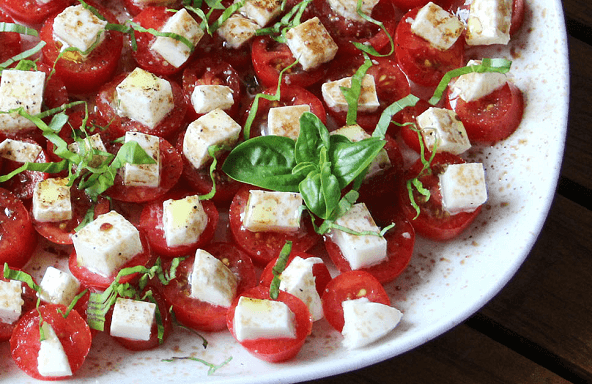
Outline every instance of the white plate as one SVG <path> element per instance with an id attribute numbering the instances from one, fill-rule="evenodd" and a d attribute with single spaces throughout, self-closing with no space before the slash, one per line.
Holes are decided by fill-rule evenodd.
<path id="1" fill-rule="evenodd" d="M 386 338 L 366 348 L 352 352 L 340 348 L 341 336 L 323 320 L 314 324 L 313 331 L 296 359 L 284 364 L 271 364 L 260 361 L 243 350 L 227 332 L 206 335 L 210 345 L 204 351 L 199 340 L 184 330 L 177 330 L 164 346 L 154 351 L 130 353 L 101 334 L 94 340 L 92 350 L 74 379 L 80 383 L 138 383 L 145 380 L 180 383 L 198 382 L 219 383 L 284 383 L 308 380 L 343 373 L 376 363 L 410 350 L 449 330 L 475 312 L 497 293 L 513 275 L 529 252 L 544 222 L 553 197 L 560 169 L 566 131 L 569 89 L 566 34 L 560 0 L 528 1 L 525 23 L 509 47 L 487 50 L 488 57 L 505 57 L 513 60 L 512 72 L 516 83 L 525 94 L 526 106 L 523 122 L 517 131 L 507 140 L 492 147 L 472 149 L 471 160 L 485 162 L 490 196 L 486 207 L 471 228 L 458 240 L 444 244 L 418 240 L 412 261 L 402 276 L 386 287 L 395 306 L 404 312 L 402 323 Z M 22 373 L 11 360 L 8 343 L 0 345 L 0 380 L 14 382 L 37 382 Z M 212 375 L 207 376 L 207 367 L 197 362 L 187 360 L 170 363 L 160 361 L 173 356 L 194 356 L 218 365 L 231 356 L 232 361 Z"/>

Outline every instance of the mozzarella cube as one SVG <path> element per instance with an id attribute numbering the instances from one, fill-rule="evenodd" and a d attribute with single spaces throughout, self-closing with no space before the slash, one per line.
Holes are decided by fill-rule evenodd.
<path id="1" fill-rule="evenodd" d="M 118 297 L 114 306 L 111 322 L 110 332 L 111 336 L 125 338 L 135 340 L 141 340 L 146 341 L 150 339 L 153 321 L 155 321 L 156 303 L 127 299 Z"/>
<path id="2" fill-rule="evenodd" d="M 359 203 L 352 206 L 348 212 L 336 220 L 336 224 L 357 232 L 369 231 L 378 233 L 375 235 L 358 235 L 352 234 L 336 229 L 332 230 L 330 235 L 332 241 L 338 245 L 344 257 L 349 263 L 352 270 L 355 270 L 374 265 L 381 262 L 387 258 L 387 244 L 386 240 L 383 236 L 379 235 L 380 229 L 375 223 L 370 213 L 364 203 Z"/>
<path id="3" fill-rule="evenodd" d="M 206 227 L 208 222 L 208 217 L 197 195 L 192 195 L 177 200 L 169 199 L 163 202 L 163 224 L 165 237 L 167 246 L 172 247 L 192 244 L 196 242 Z"/>
<path id="4" fill-rule="evenodd" d="M 316 68 L 322 64 L 331 61 L 337 53 L 338 47 L 320 20 L 316 16 L 288 30 L 286 33 L 287 44 L 291 51 L 294 57 L 298 59 L 300 64 L 305 71 Z"/>
<path id="5" fill-rule="evenodd" d="M 280 7 L 281 7 L 282 0 L 246 0 L 243 7 L 238 10 L 242 15 L 256 22 L 260 27 L 264 27 L 266 25 L 274 18 L 279 15 L 281 11 Z M 235 0 L 235 3 L 241 1 L 239 0 Z"/>
<path id="6" fill-rule="evenodd" d="M 452 214 L 463 212 L 472 212 L 487 201 L 487 195 L 484 166 L 480 163 L 466 163 L 462 164 L 452 164 L 448 165 L 445 171 L 439 175 L 443 209 Z"/>
<path id="7" fill-rule="evenodd" d="M 107 152 L 106 148 L 99 133 L 92 135 L 87 137 L 81 141 L 76 141 L 68 145 L 69 150 L 78 154 L 85 157 L 87 153 L 92 152 L 100 151 L 101 152 Z M 97 167 L 101 165 L 108 157 L 107 156 L 94 153 L 91 160 L 87 164 L 92 167 Z"/>
<path id="8" fill-rule="evenodd" d="M 126 117 L 145 125 L 149 128 L 154 128 L 174 109 L 174 101 L 171 84 L 166 80 L 155 75 L 140 68 L 136 68 L 116 87 L 118 106 L 117 111 L 119 116 Z"/>
<path id="9" fill-rule="evenodd" d="M 274 107 L 270 108 L 268 115 L 268 122 L 267 133 L 270 135 L 284 136 L 296 140 L 300 133 L 300 118 L 303 113 L 310 112 L 310 105 L 292 105 L 294 106 Z"/>
<path id="10" fill-rule="evenodd" d="M 243 296 L 240 299 L 236 308 L 233 321 L 235 336 L 238 341 L 253 340 L 262 338 L 266 339 L 285 338 L 296 338 L 295 319 L 295 315 L 286 304 L 280 301 L 250 298 Z"/>
<path id="11" fill-rule="evenodd" d="M 447 50 L 458 40 L 464 29 L 462 22 L 456 17 L 431 1 L 419 10 L 416 17 L 411 24 L 411 31 L 429 42 L 433 46 L 441 50 Z"/>
<path id="12" fill-rule="evenodd" d="M 160 183 L 160 139 L 159 137 L 138 132 L 132 132 L 128 131 L 125 135 L 125 143 L 132 141 L 137 142 L 150 158 L 157 162 L 153 164 L 134 164 L 126 163 L 123 170 L 123 184 L 127 186 L 158 187 Z"/>
<path id="13" fill-rule="evenodd" d="M 39 375 L 46 377 L 52 377 L 71 376 L 72 373 L 68 358 L 60 341 L 51 325 L 47 322 L 43 321 L 41 326 L 45 339 L 41 341 L 37 361 Z"/>
<path id="14" fill-rule="evenodd" d="M 160 31 L 164 33 L 173 33 L 182 36 L 191 42 L 194 48 L 205 33 L 199 26 L 197 22 L 188 12 L 184 7 L 172 15 L 166 22 Z M 192 53 L 192 49 L 181 41 L 170 37 L 158 36 L 149 49 L 159 54 L 170 64 L 177 68 L 184 64 Z"/>
<path id="15" fill-rule="evenodd" d="M 267 231 L 282 232 L 296 232 L 300 227 L 302 199 L 300 193 L 286 192 L 280 192 L 257 190 L 251 190 L 249 196 L 248 202 L 244 212 L 243 221 L 244 228 L 253 232 L 263 232 Z"/>
<path id="16" fill-rule="evenodd" d="M 55 17 L 53 24 L 53 34 L 55 39 L 63 44 L 62 50 L 71 47 L 79 49 L 81 54 L 88 50 L 96 44 L 100 44 L 105 39 L 105 28 L 107 21 L 99 18 L 81 4 L 65 8 L 62 12 Z"/>
<path id="17" fill-rule="evenodd" d="M 42 147 L 35 143 L 30 143 L 22 141 L 9 139 L 5 139 L 0 145 L 0 157 L 13 161 L 22 163 L 31 162 L 35 162 L 35 161 L 42 150 Z"/>
<path id="18" fill-rule="evenodd" d="M 197 170 L 206 164 L 212 159 L 208 152 L 208 148 L 213 145 L 234 145 L 238 139 L 242 127 L 237 123 L 221 109 L 216 109 L 199 118 L 190 124 L 187 128 L 183 142 L 183 154 L 187 159 Z"/>
<path id="19" fill-rule="evenodd" d="M 342 87 L 351 88 L 352 77 L 348 77 L 338 80 L 324 83 L 321 87 L 323 97 L 328 107 L 335 111 L 340 111 L 347 112 L 349 107 L 345 98 L 340 88 Z M 367 74 L 362 78 L 360 95 L 358 101 L 358 112 L 374 112 L 380 106 L 376 90 L 375 81 L 372 75 Z"/>
<path id="20" fill-rule="evenodd" d="M 230 307 L 236 294 L 238 283 L 238 279 L 230 269 L 220 260 L 203 250 L 197 249 L 190 279 L 191 291 L 189 296 L 196 299 L 209 303 L 215 306 Z"/>
<path id="21" fill-rule="evenodd" d="M 226 110 L 232 107 L 234 103 L 233 92 L 230 87 L 222 85 L 196 85 L 191 96 L 191 102 L 194 109 L 197 114 L 205 114 L 216 109 Z"/>
<path id="22" fill-rule="evenodd" d="M 15 322 L 20 318 L 22 306 L 25 302 L 22 298 L 22 293 L 21 282 L 14 280 L 6 281 L 0 280 L 0 323 L 11 324 Z"/>
<path id="23" fill-rule="evenodd" d="M 250 39 L 255 36 L 256 32 L 260 27 L 256 22 L 239 14 L 235 13 L 228 19 L 217 29 L 217 33 L 225 40 L 228 47 L 236 49 L 240 47 Z"/>
<path id="24" fill-rule="evenodd" d="M 348 349 L 353 349 L 365 346 L 383 337 L 396 327 L 402 317 L 402 313 L 394 307 L 380 303 L 369 301 L 367 297 L 351 300 L 346 300 L 342 302 L 344 317 L 344 325 L 342 331 L 343 339 L 342 344 Z"/>
<path id="25" fill-rule="evenodd" d="M 33 116 L 40 113 L 42 108 L 43 96 L 45 80 L 45 73 L 40 71 L 24 71 L 12 69 L 4 69 L 1 74 L 0 89 L 0 111 L 8 111 L 22 107 L 26 113 Z M 16 133 L 22 130 L 26 130 L 37 127 L 34 123 L 25 117 L 21 116 L 16 112 L 10 113 L 5 113 L 0 114 L 0 131 L 7 133 Z"/>
<path id="26" fill-rule="evenodd" d="M 80 284 L 77 279 L 70 274 L 50 266 L 47 269 L 39 285 L 40 289 L 38 296 L 44 301 L 55 304 L 61 304 L 68 307 L 78 293 L 80 286 Z"/>
<path id="27" fill-rule="evenodd" d="M 321 299 L 315 285 L 315 277 L 313 274 L 313 266 L 318 263 L 323 263 L 323 260 L 317 257 L 312 257 L 304 259 L 298 256 L 291 261 L 281 274 L 280 290 L 287 292 L 301 299 L 307 306 L 311 314 L 314 322 L 324 317 Z"/>
<path id="28" fill-rule="evenodd" d="M 373 160 L 369 167 L 364 180 L 368 180 L 381 173 L 386 169 L 391 168 L 391 162 L 385 149 L 383 148 Z M 358 125 L 348 125 L 331 132 L 331 134 L 339 134 L 346 137 L 353 142 L 357 142 L 371 137 L 365 130 Z"/>
<path id="29" fill-rule="evenodd" d="M 451 86 L 452 96 L 459 95 L 464 101 L 469 102 L 477 100 L 489 94 L 505 85 L 507 82 L 507 77 L 505 73 L 489 72 L 482 73 L 472 72 L 459 76 Z M 478 65 L 482 62 L 472 60 L 467 65 Z"/>
<path id="30" fill-rule="evenodd" d="M 48 178 L 37 183 L 34 188 L 32 203 L 32 210 L 34 218 L 40 222 L 56 222 L 68 220 L 72 219 L 72 209 L 70 189 L 68 185 L 68 178 Z"/>
<path id="31" fill-rule="evenodd" d="M 135 256 L 143 251 L 142 243 L 140 239 L 140 234 L 136 227 L 115 211 L 111 211 L 101 215 L 72 236 L 73 243 L 77 256 L 78 265 L 86 268 L 98 274 L 108 277 L 114 275 L 124 264 Z"/>
<path id="32" fill-rule="evenodd" d="M 358 0 L 327 0 L 332 10 L 337 14 L 347 19 L 361 22 L 365 22 L 366 20 L 358 14 L 357 10 Z M 379 0 L 362 0 L 361 5 L 361 12 L 368 16 L 370 16 L 374 7 L 378 4 Z"/>
<path id="33" fill-rule="evenodd" d="M 447 152 L 459 155 L 467 150 L 471 147 L 469 139 L 463 124 L 454 111 L 448 109 L 431 107 L 417 117 L 417 122 L 422 132 L 423 139 L 426 146 L 429 151 L 434 151 L 434 147 L 437 152 Z"/>
<path id="34" fill-rule="evenodd" d="M 512 0 L 473 0 L 471 4 L 467 22 L 466 43 L 469 45 L 480 45 L 507 44 L 510 40 L 510 30 L 512 14 Z"/>

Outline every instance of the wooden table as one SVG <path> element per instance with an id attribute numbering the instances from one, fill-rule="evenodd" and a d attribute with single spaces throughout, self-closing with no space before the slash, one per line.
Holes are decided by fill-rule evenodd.
<path id="1" fill-rule="evenodd" d="M 592 93 L 587 90 L 592 83 L 592 2 L 588 0 L 563 0 L 564 9 L 569 37 L 571 82 L 570 117 L 563 165 L 555 199 L 539 239 L 519 271 L 505 288 L 479 312 L 463 323 L 435 340 L 402 355 L 364 369 L 314 382 L 319 383 L 519 383 L 592 383 L 592 137 Z"/>

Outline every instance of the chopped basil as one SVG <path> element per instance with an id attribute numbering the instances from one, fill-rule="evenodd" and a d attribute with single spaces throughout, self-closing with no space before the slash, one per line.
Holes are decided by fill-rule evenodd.
<path id="1" fill-rule="evenodd" d="M 372 65 L 372 63 L 368 56 L 364 53 L 365 60 L 352 77 L 351 80 L 351 85 L 349 88 L 345 87 L 339 87 L 348 105 L 348 109 L 346 119 L 346 125 L 356 125 L 358 104 L 362 87 L 362 81 L 367 71 Z"/>
<path id="2" fill-rule="evenodd" d="M 214 374 L 217 370 L 221 368 L 232 360 L 232 356 L 227 359 L 222 363 L 218 365 L 215 365 L 204 360 L 199 358 L 193 357 L 173 357 L 169 359 L 164 359 L 160 361 L 167 362 L 172 362 L 178 360 L 189 360 L 199 362 L 209 367 L 209 369 L 207 374 L 210 375 Z"/>
<path id="3" fill-rule="evenodd" d="M 39 52 L 47 44 L 43 41 L 40 41 L 36 46 L 32 48 L 14 56 L 2 63 L 0 63 L 0 75 L 1 71 L 7 68 L 14 63 L 18 62 L 31 56 Z"/>
<path id="4" fill-rule="evenodd" d="M 208 147 L 208 153 L 213 160 L 209 168 L 209 172 L 210 178 L 212 182 L 212 188 L 210 192 L 204 195 L 200 195 L 199 198 L 201 200 L 208 200 L 213 198 L 216 192 L 216 183 L 214 175 L 214 172 L 218 163 L 217 154 L 223 151 L 228 151 L 232 149 L 226 145 L 212 145 Z"/>
<path id="5" fill-rule="evenodd" d="M 389 32 L 386 29 L 383 23 L 370 17 L 370 16 L 361 11 L 361 7 L 364 0 L 358 0 L 356 8 L 357 13 L 365 20 L 376 25 L 385 32 L 389 40 L 390 47 L 390 51 L 385 54 L 379 54 L 373 46 L 364 44 L 357 42 L 351 42 L 354 46 L 363 52 L 373 56 L 384 57 L 392 55 L 394 51 L 394 43 L 393 38 Z"/>
<path id="6" fill-rule="evenodd" d="M 279 293 L 279 289 L 281 282 L 280 277 L 286 267 L 289 256 L 291 252 L 292 246 L 292 241 L 286 241 L 279 254 L 277 261 L 272 269 L 273 277 L 270 287 L 269 291 L 271 300 L 277 300 Z"/>
<path id="7" fill-rule="evenodd" d="M 38 36 L 38 31 L 32 28 L 22 25 L 13 23 L 1 22 L 0 23 L 0 32 L 13 32 L 17 33 L 31 36 L 36 37 Z"/>
<path id="8" fill-rule="evenodd" d="M 39 292 L 40 288 L 34 281 L 31 275 L 25 272 L 17 270 L 11 269 L 8 264 L 5 262 L 3 271 L 3 275 L 5 279 L 20 281 L 28 285 L 32 289 L 37 292 Z"/>
<path id="9" fill-rule="evenodd" d="M 273 26 L 256 30 L 256 36 L 268 35 L 278 42 L 282 43 L 286 43 L 286 33 L 289 29 L 301 24 L 301 17 L 306 8 L 313 0 L 304 0 L 296 5 L 277 22 Z"/>

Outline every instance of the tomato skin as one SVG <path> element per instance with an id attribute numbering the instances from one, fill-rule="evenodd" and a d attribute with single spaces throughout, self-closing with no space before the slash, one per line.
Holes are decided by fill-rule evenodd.
<path id="1" fill-rule="evenodd" d="M 133 17 L 137 15 L 147 8 L 152 6 L 149 5 L 137 4 L 132 0 L 124 0 L 124 6 Z M 181 1 L 177 0 L 169 0 L 167 4 L 165 8 L 172 9 L 170 8 L 179 9 L 181 5 Z"/>
<path id="2" fill-rule="evenodd" d="M 295 315 L 296 333 L 296 339 L 285 338 L 244 340 L 239 343 L 255 356 L 265 361 L 276 363 L 286 361 L 297 355 L 305 341 L 306 337 L 311 333 L 312 327 L 312 317 L 305 303 L 296 297 L 283 291 L 279 291 L 278 300 L 286 304 Z M 259 299 L 269 299 L 269 287 L 258 286 L 248 291 L 244 292 L 241 296 Z M 232 306 L 227 313 L 227 326 L 232 335 L 236 338 L 234 331 L 234 316 L 236 307 L 240 297 L 237 297 Z"/>
<path id="3" fill-rule="evenodd" d="M 35 185 L 40 181 L 47 179 L 50 175 L 48 173 L 36 171 L 28 170 L 21 172 L 2 184 L 2 186 L 10 190 L 20 199 L 30 201 L 33 196 Z M 24 163 L 17 162 L 12 160 L 4 159 L 2 166 L 2 174 L 7 174 L 21 167 Z M 35 163 L 46 163 L 49 161 L 46 153 L 43 149 L 35 159 Z M 21 141 L 37 144 L 34 140 L 26 138 Z"/>
<path id="4" fill-rule="evenodd" d="M 21 296 L 24 302 L 21 308 L 21 314 L 25 314 L 36 307 L 37 299 L 37 293 L 25 283 L 21 283 L 21 290 L 22 294 Z M 0 342 L 6 341 L 10 340 L 13 331 L 16 326 L 17 322 L 10 324 L 8 324 L 0 321 Z M 0 280 L 5 281 L 9 281 L 9 280 L 1 276 L 0 275 Z"/>
<path id="5" fill-rule="evenodd" d="M 7 263 L 10 268 L 21 268 L 28 262 L 32 255 L 37 243 L 37 237 L 28 212 L 21 200 L 8 190 L 0 187 L 0 265 Z"/>
<path id="6" fill-rule="evenodd" d="M 0 35 L 0 63 L 2 63 L 21 52 L 21 41 L 20 34 L 15 32 L 2 32 Z M 12 17 L 7 14 L 0 8 L 0 22 L 10 23 L 14 23 Z"/>
<path id="7" fill-rule="evenodd" d="M 526 2 L 523 0 L 513 0 L 512 13 L 511 24 L 509 32 L 511 36 L 515 34 L 521 27 L 523 23 L 526 5 Z"/>
<path id="8" fill-rule="evenodd" d="M 68 6 L 74 3 L 72 0 L 53 0 L 45 4 L 41 5 L 35 0 L 0 0 L 0 6 L 17 20 L 30 24 L 40 24 L 50 15 L 60 12 Z"/>

